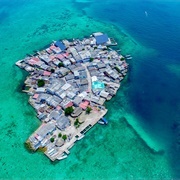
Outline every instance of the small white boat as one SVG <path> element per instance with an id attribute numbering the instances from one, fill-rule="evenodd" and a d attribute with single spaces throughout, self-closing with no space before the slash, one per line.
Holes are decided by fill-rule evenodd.
<path id="1" fill-rule="evenodd" d="M 104 122 L 100 120 L 99 119 L 98 124 L 104 125 L 106 123 Z"/>
<path id="2" fill-rule="evenodd" d="M 131 55 L 125 55 L 126 58 L 131 57 Z"/>
<path id="3" fill-rule="evenodd" d="M 132 58 L 133 57 L 128 57 L 125 59 L 131 60 Z"/>
<path id="4" fill-rule="evenodd" d="M 81 136 L 77 138 L 77 140 L 81 140 L 84 136 L 85 135 L 81 135 Z"/>
<path id="5" fill-rule="evenodd" d="M 106 125 L 108 124 L 108 120 L 107 122 L 106 118 L 102 117 L 104 118 L 101 118 L 98 122 L 99 124 Z"/>
<path id="6" fill-rule="evenodd" d="M 68 157 L 67 155 L 63 155 L 59 157 L 56 158 L 59 160 L 60 160 L 64 159 Z"/>

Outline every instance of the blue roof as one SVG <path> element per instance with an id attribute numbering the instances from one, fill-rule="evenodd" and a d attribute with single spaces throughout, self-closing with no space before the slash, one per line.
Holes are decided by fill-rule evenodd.
<path id="1" fill-rule="evenodd" d="M 102 34 L 104 35 L 95 36 L 97 46 L 98 45 L 103 44 L 107 42 L 108 41 L 108 37 L 107 34 Z"/>
<path id="2" fill-rule="evenodd" d="M 55 46 L 59 47 L 63 52 L 66 48 L 66 46 L 60 41 L 56 41 Z"/>

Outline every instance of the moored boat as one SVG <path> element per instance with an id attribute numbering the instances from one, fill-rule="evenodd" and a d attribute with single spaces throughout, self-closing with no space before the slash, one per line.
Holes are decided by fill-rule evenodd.
<path id="1" fill-rule="evenodd" d="M 68 157 L 67 155 L 63 155 L 59 157 L 56 158 L 59 160 L 60 160 L 64 159 Z"/>
<path id="2" fill-rule="evenodd" d="M 108 124 L 108 120 L 107 122 L 106 118 L 102 117 L 104 118 L 102 118 L 97 122 L 100 124 L 107 125 Z"/>

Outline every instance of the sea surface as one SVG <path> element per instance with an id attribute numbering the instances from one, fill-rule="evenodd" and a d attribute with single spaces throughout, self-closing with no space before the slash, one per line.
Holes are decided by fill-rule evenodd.
<path id="1" fill-rule="evenodd" d="M 124 179 L 180 179 L 180 56 L 180 1 L 176 0 L 106 0 L 100 1 L 92 0 L 0 0 L 0 116 L 0 179 Z M 33 54 L 35 50 L 42 49 L 54 40 L 61 39 L 81 38 L 97 31 L 106 32 L 118 42 L 116 49 L 121 49 L 122 54 L 131 54 L 134 59 L 127 61 L 130 65 L 129 72 L 116 96 L 105 105 L 109 110 L 106 116 L 109 122 L 108 126 L 97 125 L 86 134 L 85 138 L 76 143 L 67 159 L 59 162 L 52 162 L 40 152 L 34 153 L 29 153 L 24 146 L 26 139 L 37 129 L 40 124 L 33 109 L 28 103 L 28 95 L 21 92 L 25 78 L 28 74 L 14 65 L 16 61 L 23 58 L 28 54 Z"/>

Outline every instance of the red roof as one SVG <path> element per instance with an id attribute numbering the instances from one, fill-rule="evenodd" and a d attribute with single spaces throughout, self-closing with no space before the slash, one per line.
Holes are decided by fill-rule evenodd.
<path id="1" fill-rule="evenodd" d="M 69 107 L 73 106 L 73 104 L 74 103 L 70 102 L 66 105 L 66 108 Z"/>
<path id="2" fill-rule="evenodd" d="M 51 55 L 48 57 L 52 60 L 56 57 L 52 55 Z"/>
<path id="3" fill-rule="evenodd" d="M 40 59 L 36 57 L 32 57 L 34 58 L 30 58 L 35 61 L 40 61 Z"/>
<path id="4" fill-rule="evenodd" d="M 61 108 L 61 106 L 57 106 L 56 109 L 59 111 Z"/>
<path id="5" fill-rule="evenodd" d="M 62 59 L 65 57 L 61 54 L 57 54 L 56 57 L 61 60 Z"/>
<path id="6" fill-rule="evenodd" d="M 49 48 L 46 49 L 46 50 L 49 54 L 52 53 L 52 50 Z"/>
<path id="7" fill-rule="evenodd" d="M 86 109 L 89 104 L 89 102 L 87 101 L 83 101 L 85 102 L 80 103 L 79 107 L 83 108 L 81 109 Z"/>
<path id="8" fill-rule="evenodd" d="M 67 58 L 69 55 L 67 52 L 62 54 L 64 55 L 63 56 Z"/>
<path id="9" fill-rule="evenodd" d="M 38 98 L 39 94 L 34 94 L 33 98 L 36 99 Z"/>
<path id="10" fill-rule="evenodd" d="M 28 61 L 30 65 L 35 65 L 36 64 L 41 60 L 39 58 L 35 57 L 32 58 Z"/>
<path id="11" fill-rule="evenodd" d="M 45 76 L 50 76 L 51 74 L 52 73 L 48 71 L 44 71 L 43 74 Z"/>
<path id="12" fill-rule="evenodd" d="M 52 45 L 50 47 L 51 50 L 58 48 L 56 46 Z"/>

